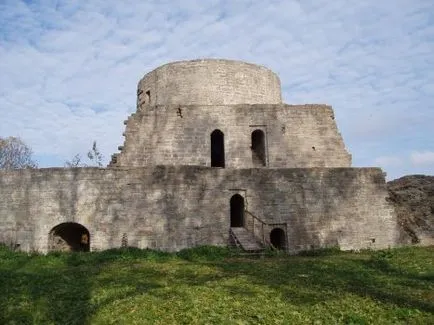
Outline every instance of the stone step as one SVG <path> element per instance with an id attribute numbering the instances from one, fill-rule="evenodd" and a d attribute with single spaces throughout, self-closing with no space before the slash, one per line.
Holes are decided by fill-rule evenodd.
<path id="1" fill-rule="evenodd" d="M 259 251 L 263 250 L 263 246 L 259 243 L 252 233 L 251 234 L 248 230 L 243 227 L 231 227 L 231 230 L 234 235 L 240 244 L 242 249 L 246 251 Z"/>

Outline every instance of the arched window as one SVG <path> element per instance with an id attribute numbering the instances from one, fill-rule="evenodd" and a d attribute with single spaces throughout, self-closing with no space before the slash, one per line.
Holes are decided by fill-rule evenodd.
<path id="1" fill-rule="evenodd" d="M 225 167 L 225 162 L 224 141 L 224 133 L 217 129 L 211 133 L 211 167 Z"/>
<path id="2" fill-rule="evenodd" d="M 80 224 L 72 222 L 68 222 L 66 223 L 62 223 L 56 226 L 50 231 L 49 236 L 49 251 L 81 251 L 86 252 L 90 251 L 90 236 L 89 232 L 85 227 Z"/>
<path id="3" fill-rule="evenodd" d="M 253 131 L 251 135 L 251 140 L 252 160 L 253 166 L 259 167 L 262 166 L 266 166 L 266 157 L 265 140 L 265 136 L 263 131 L 258 129 L 254 131 Z"/>
<path id="4" fill-rule="evenodd" d="M 244 199 L 241 195 L 237 194 L 236 194 L 231 197 L 230 202 L 230 221 L 231 227 L 243 227 L 244 225 Z"/>
<path id="5" fill-rule="evenodd" d="M 286 248 L 286 242 L 285 233 L 283 229 L 279 228 L 274 228 L 270 233 L 270 241 L 273 247 L 277 249 L 281 250 Z"/>

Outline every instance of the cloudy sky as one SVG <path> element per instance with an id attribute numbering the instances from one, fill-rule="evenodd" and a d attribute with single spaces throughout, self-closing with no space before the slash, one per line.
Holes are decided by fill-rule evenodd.
<path id="1" fill-rule="evenodd" d="M 77 153 L 86 153 L 95 139 L 107 162 L 123 141 L 124 119 L 135 110 L 137 81 L 147 72 L 169 61 L 210 57 L 242 60 L 267 66 L 277 73 L 281 79 L 284 102 L 292 104 L 325 103 L 333 106 L 338 124 L 355 166 L 381 166 L 391 179 L 407 174 L 434 174 L 434 0 L 288 0 L 284 1 L 212 0 L 146 1 L 120 0 L 42 0 L 38 1 L 0 0 L 0 137 L 19 136 L 31 146 L 41 167 L 60 166 Z"/>

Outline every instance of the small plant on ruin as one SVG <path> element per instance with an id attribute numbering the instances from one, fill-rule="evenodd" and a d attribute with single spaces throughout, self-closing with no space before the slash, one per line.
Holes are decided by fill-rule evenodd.
<path id="1" fill-rule="evenodd" d="M 84 162 L 80 154 L 76 154 L 71 160 L 65 162 L 65 167 L 73 168 L 74 167 L 90 167 L 94 166 L 101 167 L 103 166 L 103 156 L 99 150 L 97 146 L 96 141 L 93 141 L 92 148 L 88 151 L 86 157 L 87 155 L 88 163 Z"/>

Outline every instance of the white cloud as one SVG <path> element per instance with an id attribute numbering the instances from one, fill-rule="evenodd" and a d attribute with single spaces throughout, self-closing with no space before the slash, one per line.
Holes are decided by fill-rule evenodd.
<path id="1" fill-rule="evenodd" d="M 374 159 L 374 165 L 377 166 L 384 167 L 382 168 L 401 166 L 403 163 L 403 159 L 395 156 L 381 156 Z"/>
<path id="2" fill-rule="evenodd" d="M 434 152 L 432 151 L 423 151 L 421 152 L 412 152 L 410 158 L 412 163 L 417 166 L 422 165 L 434 165 Z"/>
<path id="3" fill-rule="evenodd" d="M 412 172 L 417 169 L 406 169 L 407 162 L 400 165 L 390 157 L 405 157 L 414 148 L 426 148 L 434 137 L 434 111 L 431 106 L 434 101 L 434 26 L 433 22 L 434 2 L 429 0 L 399 1 L 392 7 L 389 1 L 368 0 L 364 1 L 307 1 L 285 0 L 272 2 L 215 0 L 210 1 L 188 0 L 178 2 L 168 1 L 98 0 L 81 2 L 70 0 L 60 2 L 5 0 L 0 3 L 0 136 L 19 135 L 32 146 L 36 154 L 58 156 L 68 160 L 78 151 L 84 152 L 95 139 L 107 158 L 122 144 L 123 120 L 135 110 L 135 91 L 138 80 L 147 72 L 168 61 L 206 57 L 217 57 L 243 60 L 268 66 L 281 77 L 284 100 L 289 103 L 328 103 L 334 107 L 339 128 L 357 166 L 369 165 L 373 161 L 393 169 L 396 174 Z"/>

